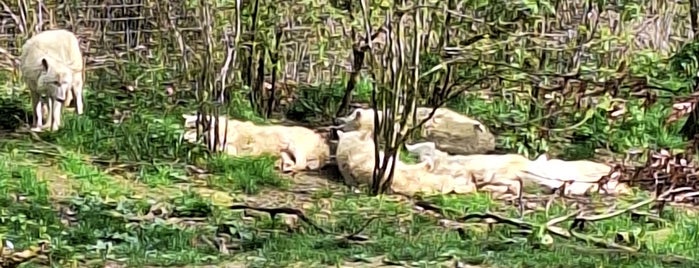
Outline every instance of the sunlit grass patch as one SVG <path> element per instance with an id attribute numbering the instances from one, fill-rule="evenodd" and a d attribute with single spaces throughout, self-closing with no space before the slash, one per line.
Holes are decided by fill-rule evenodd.
<path id="1" fill-rule="evenodd" d="M 311 231 L 286 235 L 271 236 L 262 245 L 252 266 L 258 267 L 271 264 L 283 265 L 297 262 L 336 265 L 346 261 L 358 261 L 372 259 L 377 256 L 385 256 L 386 259 L 396 261 L 425 260 L 426 264 L 443 259 L 443 254 L 448 254 L 450 249 L 456 250 L 468 245 L 460 240 L 458 233 L 445 231 L 426 216 L 413 213 L 409 204 L 384 197 L 369 197 L 357 195 L 347 195 L 331 199 L 330 208 L 327 204 L 307 210 L 316 222 L 334 234 L 346 235 L 360 231 L 360 235 L 370 240 L 363 242 L 355 242 L 339 239 L 334 235 L 324 235 Z M 370 218 L 375 218 L 372 222 L 366 225 Z"/>
<path id="2" fill-rule="evenodd" d="M 319 189 L 318 189 L 311 194 L 311 197 L 315 200 L 330 198 L 334 196 L 335 195 L 335 191 L 334 190 L 327 187 Z"/>
<path id="3" fill-rule="evenodd" d="M 185 170 L 180 169 L 173 166 L 169 166 L 162 164 L 164 165 L 157 165 L 145 167 L 140 168 L 136 175 L 136 180 L 149 186 L 153 187 L 166 186 L 170 186 L 176 183 L 185 183 L 189 181 L 188 177 Z"/>
<path id="4" fill-rule="evenodd" d="M 133 195 L 133 190 L 124 185 L 121 185 L 91 163 L 90 163 L 80 155 L 69 151 L 64 154 L 58 165 L 60 169 L 68 174 L 70 178 L 79 182 L 80 184 L 80 192 L 94 192 L 98 193 L 102 196 L 115 198 L 126 195 Z"/>
<path id="5" fill-rule="evenodd" d="M 283 189 L 289 186 L 290 182 L 286 179 L 282 178 L 275 169 L 275 164 L 276 158 L 271 156 L 245 157 L 234 157 L 223 155 L 219 155 L 211 158 L 207 164 L 209 170 L 216 175 L 208 179 L 209 186 L 219 189 L 231 190 L 240 190 L 247 194 L 253 194 L 257 193 L 264 187 L 270 187 Z"/>
<path id="6" fill-rule="evenodd" d="M 490 194 L 482 192 L 478 192 L 467 195 L 438 195 L 426 196 L 424 199 L 429 202 L 438 206 L 444 209 L 443 214 L 451 216 L 457 216 L 462 215 L 465 213 L 479 211 L 488 211 L 501 206 L 497 201 L 491 198 Z"/>
<path id="7" fill-rule="evenodd" d="M 612 241 L 625 232 L 639 233 L 639 228 L 647 231 L 638 238 L 643 246 L 640 250 L 649 254 L 630 255 L 623 253 L 600 254 L 595 245 L 574 239 L 563 239 L 556 237 L 551 246 L 541 246 L 539 237 L 516 234 L 511 226 L 497 224 L 490 227 L 481 223 L 466 223 L 461 226 L 463 233 L 441 226 L 437 219 L 426 214 L 414 212 L 409 204 L 380 197 L 370 197 L 348 194 L 334 196 L 321 202 L 306 211 L 317 223 L 334 234 L 350 234 L 360 230 L 372 216 L 377 218 L 360 233 L 369 242 L 352 242 L 339 239 L 334 235 L 322 235 L 308 228 L 306 232 L 285 235 L 277 233 L 264 239 L 252 266 L 258 267 L 271 264 L 306 263 L 321 263 L 327 265 L 336 265 L 345 261 L 355 261 L 380 256 L 393 261 L 398 261 L 429 266 L 453 257 L 469 264 L 502 267 L 549 267 L 553 264 L 565 267 L 582 265 L 584 267 L 649 265 L 656 268 L 663 265 L 663 258 L 657 254 L 674 254 L 689 257 L 696 255 L 690 248 L 698 232 L 697 221 L 670 208 L 665 215 L 669 217 L 677 217 L 678 222 L 668 225 L 644 223 L 628 213 L 611 219 L 587 224 L 581 234 Z M 455 219 L 469 213 L 483 213 L 491 211 L 503 216 L 519 219 L 517 207 L 504 205 L 484 194 L 461 196 L 451 195 L 426 197 L 427 201 L 443 207 L 448 218 Z M 573 209 L 561 201 L 554 201 L 548 211 L 537 211 L 525 214 L 522 220 L 539 226 L 554 218 L 570 213 Z M 618 210 L 645 198 L 640 196 L 636 199 L 619 204 Z M 560 225 L 565 229 L 572 221 L 567 221 Z M 597 213 L 604 213 L 604 207 Z"/>
<path id="8" fill-rule="evenodd" d="M 38 180 L 36 176 L 35 167 L 27 165 L 19 165 L 12 162 L 12 158 L 0 154 L 0 236 L 12 242 L 16 248 L 21 249 L 36 245 L 39 240 L 49 240 L 60 231 L 60 221 L 49 199 L 49 187 L 45 181 Z"/>
<path id="9" fill-rule="evenodd" d="M 202 243 L 195 243 L 200 236 L 210 235 L 212 231 L 204 226 L 190 225 L 179 225 L 166 222 L 162 219 L 148 220 L 137 220 L 148 212 L 152 204 L 141 200 L 124 199 L 116 202 L 103 199 L 97 196 L 87 195 L 73 200 L 71 204 L 76 214 L 76 219 L 79 223 L 66 231 L 62 238 L 65 245 L 78 245 L 72 248 L 74 252 L 83 252 L 92 258 L 104 258 L 109 256 L 125 258 L 130 265 L 161 264 L 166 263 L 174 265 L 209 263 L 218 259 L 217 251 L 209 245 Z M 171 204 L 166 211 L 170 218 L 207 216 L 209 210 L 191 194 L 172 198 L 167 204 Z M 191 211 L 203 211 L 199 214 Z"/>
<path id="10" fill-rule="evenodd" d="M 101 158 L 109 159 L 114 158 L 135 161 L 149 161 L 153 159 L 171 159 L 186 158 L 192 154 L 186 149 L 191 149 L 196 146 L 184 142 L 181 137 L 184 130 L 179 118 L 173 115 L 166 117 L 149 114 L 135 114 L 130 118 L 119 124 L 114 123 L 108 119 L 92 118 L 85 116 L 75 116 L 67 119 L 62 129 L 55 133 L 48 133 L 42 134 L 50 142 Z"/>

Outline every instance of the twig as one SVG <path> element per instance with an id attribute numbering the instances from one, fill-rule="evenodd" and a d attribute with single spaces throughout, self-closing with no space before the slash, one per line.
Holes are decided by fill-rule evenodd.
<path id="1" fill-rule="evenodd" d="M 521 229 L 534 229 L 535 225 L 522 220 L 512 219 L 504 217 L 491 213 L 472 213 L 457 219 L 457 221 L 467 221 L 471 219 L 477 219 L 484 220 L 488 219 L 496 221 L 496 223 L 502 223 L 510 225 L 515 226 Z"/>
<path id="2" fill-rule="evenodd" d="M 661 200 L 666 197 L 679 192 L 685 191 L 687 189 L 679 188 L 677 189 L 671 189 L 658 196 L 656 196 L 630 206 L 627 208 L 622 210 L 618 210 L 614 212 L 600 215 L 590 216 L 580 216 L 576 217 L 575 221 L 587 221 L 591 222 L 603 220 L 612 218 L 631 211 L 643 206 L 647 205 L 658 200 Z"/>
<path id="3" fill-rule="evenodd" d="M 368 238 L 358 235 L 362 232 L 375 220 L 379 217 L 374 216 L 367 220 L 367 222 L 357 230 L 354 232 L 348 235 L 344 236 L 339 236 L 338 238 L 351 241 L 360 241 L 364 242 L 369 240 Z"/>
<path id="4" fill-rule="evenodd" d="M 271 218 L 275 218 L 276 214 L 280 214 L 295 215 L 300 219 L 308 224 L 316 230 L 324 234 L 329 234 L 329 232 L 312 222 L 300 209 L 285 207 L 272 208 L 256 207 L 245 205 L 233 205 L 228 207 L 229 209 L 234 210 L 248 209 L 263 212 L 265 212 L 269 214 Z"/>

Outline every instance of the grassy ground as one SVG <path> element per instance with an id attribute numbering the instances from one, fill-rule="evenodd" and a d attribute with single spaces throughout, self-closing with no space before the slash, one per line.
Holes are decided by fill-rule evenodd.
<path id="1" fill-rule="evenodd" d="M 453 267 L 454 262 L 481 267 L 661 267 L 670 263 L 692 266 L 697 255 L 694 247 L 699 241 L 699 222 L 691 210 L 666 206 L 662 221 L 628 214 L 588 224 L 580 233 L 582 239 L 551 237 L 546 232 L 546 222 L 567 214 L 581 206 L 573 200 L 556 198 L 544 209 L 549 197 L 533 197 L 522 220 L 532 224 L 528 234 L 520 234 L 517 228 L 460 220 L 465 214 L 492 212 L 506 217 L 519 218 L 517 206 L 496 201 L 486 194 L 431 196 L 420 202 L 393 196 L 372 197 L 348 191 L 337 179 L 337 174 L 304 174 L 291 178 L 274 172 L 272 157 L 245 158 L 217 157 L 206 161 L 201 149 L 182 142 L 180 115 L 185 108 L 163 105 L 164 101 L 155 96 L 130 107 L 133 115 L 121 124 L 114 124 L 110 115 L 115 106 L 125 110 L 126 105 L 109 92 L 91 93 L 87 96 L 87 113 L 79 118 L 66 112 L 65 127 L 56 133 L 29 134 L 6 132 L 0 139 L 0 235 L 13 243 L 16 250 L 28 249 L 44 239 L 50 242 L 50 252 L 24 267 L 101 267 L 105 265 L 215 267 L 206 265 L 220 265 L 229 267 L 336 266 L 377 267 L 382 266 Z M 656 121 L 663 116 L 659 111 L 632 122 L 617 131 L 643 131 L 661 134 L 635 136 L 626 144 L 610 137 L 596 137 L 623 148 L 641 146 L 648 143 L 673 146 L 682 142 L 670 129 L 659 130 Z M 503 120 L 496 104 L 468 102 L 469 107 L 455 103 L 451 107 L 476 115 L 490 125 Z M 649 194 L 639 190 L 637 195 L 623 200 L 591 199 L 584 206 L 600 213 L 611 207 L 620 209 L 648 198 Z M 26 95 L 3 99 L 5 126 L 15 124 L 10 115 L 24 116 L 21 111 L 26 108 Z M 251 209 L 240 210 L 230 207 L 243 204 L 259 208 L 296 208 L 320 228 L 314 228 L 299 215 L 271 215 Z M 589 237 L 611 241 L 634 233 L 633 239 L 621 239 L 618 244 L 640 248 L 637 255 L 597 247 Z M 499 143 L 508 150 L 517 151 L 516 135 L 504 135 Z M 585 158 L 596 140 L 572 148 Z M 569 220 L 557 225 L 566 229 L 572 224 Z M 427 203 L 440 208 L 430 211 Z M 637 211 L 648 211 L 647 205 Z"/>

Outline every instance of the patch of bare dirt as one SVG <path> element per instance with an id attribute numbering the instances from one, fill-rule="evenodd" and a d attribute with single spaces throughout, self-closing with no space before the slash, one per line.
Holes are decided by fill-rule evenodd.
<path id="1" fill-rule="evenodd" d="M 292 180 L 290 188 L 285 190 L 275 189 L 265 189 L 255 195 L 244 197 L 244 202 L 250 205 L 261 207 L 280 207 L 285 206 L 299 208 L 306 208 L 316 202 L 315 196 L 322 192 L 330 192 L 334 195 L 341 194 L 345 191 L 346 187 L 343 183 L 335 180 L 333 175 L 326 173 L 310 172 L 308 173 L 302 173 L 287 179 Z"/>
<path id="2" fill-rule="evenodd" d="M 58 200 L 66 198 L 75 194 L 76 192 L 74 188 L 75 183 L 70 180 L 66 174 L 64 174 L 54 166 L 38 166 L 36 172 L 36 179 L 47 182 L 50 194 L 49 198 L 53 200 Z"/>
<path id="3" fill-rule="evenodd" d="M 78 194 L 79 182 L 75 181 L 68 175 L 64 173 L 55 166 L 51 165 L 42 165 L 37 167 L 36 175 L 37 179 L 47 182 L 49 190 L 49 198 L 53 200 L 62 200 Z M 171 197 L 182 189 L 171 187 L 152 187 L 137 181 L 129 179 L 123 176 L 110 174 L 109 178 L 114 181 L 119 185 L 133 191 L 134 195 L 128 198 L 141 198 L 146 197 L 156 199 L 160 199 L 164 197 Z"/>

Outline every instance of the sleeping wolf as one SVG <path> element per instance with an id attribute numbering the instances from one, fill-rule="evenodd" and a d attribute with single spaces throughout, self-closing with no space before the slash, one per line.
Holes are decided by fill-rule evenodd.
<path id="1" fill-rule="evenodd" d="M 467 116 L 443 107 L 436 110 L 434 116 L 423 125 L 420 131 L 423 140 L 434 142 L 437 149 L 452 154 L 458 154 L 465 155 L 486 153 L 495 150 L 495 140 L 494 136 L 485 125 L 478 121 Z M 355 130 L 369 132 L 373 133 L 374 125 L 374 113 L 373 109 L 368 109 L 358 108 L 351 112 L 350 116 L 337 118 L 335 123 L 339 125 L 338 128 L 346 132 Z M 417 107 L 416 112 L 418 122 L 429 116 L 434 108 L 422 107 Z M 382 111 L 377 111 L 380 123 L 383 118 Z M 407 127 L 412 127 L 412 120 L 408 119 L 407 123 Z"/>
<path id="2" fill-rule="evenodd" d="M 603 177 L 610 173 L 611 167 L 605 164 L 585 160 L 571 161 L 565 161 L 557 159 L 548 159 L 545 154 L 533 161 L 529 160 L 523 156 L 515 154 L 492 155 L 449 155 L 435 148 L 434 143 L 426 142 L 410 145 L 406 143 L 406 149 L 410 152 L 418 155 L 422 161 L 431 161 L 435 163 L 434 172 L 444 174 L 457 174 L 474 177 L 478 183 L 483 185 L 484 189 L 502 193 L 506 191 L 514 193 L 519 192 L 520 179 L 526 189 L 532 189 L 537 188 L 549 191 L 560 188 L 567 182 L 564 194 L 569 195 L 583 195 L 595 192 L 600 192 L 614 194 L 628 194 L 632 192 L 627 185 L 619 182 L 617 177 L 613 177 L 600 188 L 597 182 Z M 504 186 L 508 189 L 500 189 Z"/>
<path id="3" fill-rule="evenodd" d="M 516 154 L 483 154 L 461 155 L 450 155 L 436 148 L 434 142 L 421 142 L 423 143 L 405 144 L 406 150 L 411 153 L 418 155 L 421 161 L 430 161 L 434 162 L 434 173 L 457 175 L 473 178 L 477 184 L 482 185 L 482 190 L 492 191 L 500 193 L 508 192 L 518 193 L 520 185 L 519 178 L 520 173 L 530 165 L 531 161 L 522 155 Z M 528 181 L 524 181 L 526 187 L 530 187 Z"/>
<path id="4" fill-rule="evenodd" d="M 281 160 L 281 170 L 285 172 L 309 170 L 317 170 L 323 167 L 329 159 L 330 150 L 325 136 L 310 129 L 298 126 L 256 125 L 251 122 L 229 119 L 224 116 L 220 116 L 218 122 L 222 127 L 213 126 L 211 130 L 207 132 L 209 139 L 213 142 L 216 129 L 218 129 L 219 140 L 216 147 L 230 155 L 260 155 L 265 153 L 280 156 Z M 196 125 L 197 115 L 183 115 L 185 122 L 185 139 L 193 143 L 196 139 Z"/>
<path id="5" fill-rule="evenodd" d="M 438 193 L 469 193 L 475 191 L 475 186 L 469 178 L 444 174 L 439 174 L 431 172 L 433 164 L 429 161 L 425 161 L 415 164 L 407 164 L 396 159 L 393 181 L 391 188 L 394 192 L 410 195 L 420 192 L 431 194 Z M 372 183 L 375 164 L 374 151 L 374 143 L 369 132 L 357 131 L 344 132 L 338 129 L 339 142 L 337 148 L 336 159 L 339 170 L 346 184 L 351 186 L 368 185 Z M 384 156 L 383 152 L 379 152 L 380 163 L 382 163 Z M 389 164 L 395 159 L 390 159 Z M 385 180 L 387 176 L 381 179 Z"/>

